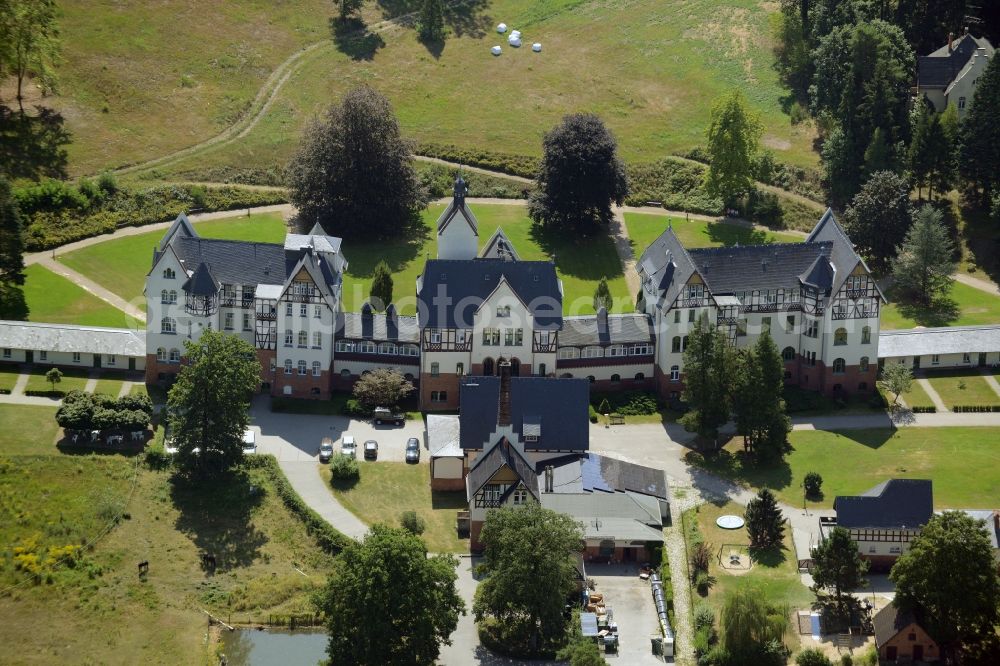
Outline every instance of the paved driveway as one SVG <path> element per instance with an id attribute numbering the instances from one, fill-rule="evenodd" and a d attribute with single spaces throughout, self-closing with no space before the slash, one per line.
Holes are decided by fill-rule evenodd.
<path id="1" fill-rule="evenodd" d="M 624 666 L 661 664 L 665 663 L 652 654 L 651 637 L 660 635 L 658 619 L 656 615 L 649 582 L 638 579 L 638 567 L 633 564 L 611 565 L 587 564 L 587 576 L 595 580 L 595 591 L 604 594 L 604 601 L 613 610 L 613 617 L 619 628 L 620 646 L 618 655 L 609 654 L 605 657 L 611 664 L 620 663 Z"/>

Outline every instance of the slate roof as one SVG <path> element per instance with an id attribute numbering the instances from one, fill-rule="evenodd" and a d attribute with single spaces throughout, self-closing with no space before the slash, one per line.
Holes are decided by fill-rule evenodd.
<path id="1" fill-rule="evenodd" d="M 480 258 L 501 258 L 501 251 L 505 252 L 508 256 L 508 260 L 519 261 L 520 258 L 510 240 L 499 226 L 494 233 L 487 241 L 479 255 Z"/>
<path id="2" fill-rule="evenodd" d="M 164 251 L 176 233 L 181 236 L 194 237 L 198 237 L 198 235 L 185 213 L 181 212 L 177 217 L 168 229 L 168 230 L 161 240 L 159 246 L 159 251 Z"/>
<path id="3" fill-rule="evenodd" d="M 563 379 L 539 377 L 511 377 L 511 428 L 523 439 L 525 423 L 538 423 L 541 433 L 538 441 L 525 445 L 528 450 L 587 451 L 589 446 L 589 382 L 584 379 Z M 464 377 L 460 389 L 461 445 L 463 449 L 481 450 L 493 443 L 489 439 L 497 429 L 500 377 Z"/>
<path id="4" fill-rule="evenodd" d="M 187 271 L 193 271 L 201 264 L 206 264 L 220 283 L 235 284 L 284 284 L 287 274 L 284 246 L 276 244 L 177 236 L 172 240 L 171 245 Z"/>
<path id="5" fill-rule="evenodd" d="M 642 254 L 638 263 L 641 272 L 652 281 L 660 297 L 659 304 L 672 303 L 691 276 L 697 270 L 687 251 L 683 246 L 670 226 L 650 244 Z"/>
<path id="6" fill-rule="evenodd" d="M 210 269 L 205 263 L 201 263 L 195 268 L 194 272 L 184 284 L 182 287 L 185 292 L 203 296 L 214 296 L 219 292 L 220 285 L 215 279 Z"/>
<path id="7" fill-rule="evenodd" d="M 470 500 L 504 465 L 511 469 L 537 500 L 539 496 L 538 477 L 532 466 L 517 447 L 509 443 L 507 439 L 503 438 L 477 458 L 467 476 L 467 496 Z"/>
<path id="8" fill-rule="evenodd" d="M 859 263 L 870 272 L 864 261 L 857 253 L 852 242 L 833 214 L 832 209 L 828 208 L 817 224 L 810 233 L 805 242 L 809 243 L 832 242 L 832 248 L 829 256 L 834 270 L 834 277 L 831 287 L 832 292 L 838 291 Z M 886 300 L 876 283 L 876 287 L 883 302 Z"/>
<path id="9" fill-rule="evenodd" d="M 985 48 L 988 55 L 992 55 L 994 49 L 988 40 L 984 38 L 976 38 L 966 33 L 952 42 L 952 49 L 950 53 L 947 44 L 926 56 L 920 56 L 917 63 L 918 79 L 918 86 L 928 88 L 946 88 L 958 75 L 966 65 L 978 48 Z"/>
<path id="10" fill-rule="evenodd" d="M 1000 351 L 1000 325 L 925 328 L 879 331 L 878 352 L 879 358 L 887 358 L 941 354 L 995 352 Z"/>
<path id="11" fill-rule="evenodd" d="M 132 357 L 144 357 L 146 353 L 146 330 L 140 330 L 59 324 L 0 320 L 0 347 L 5 348 L 57 352 L 74 352 Z"/>
<path id="12" fill-rule="evenodd" d="M 713 294 L 722 294 L 759 289 L 798 288 L 800 275 L 806 274 L 819 257 L 829 254 L 833 244 L 828 242 L 801 243 L 690 249 L 688 253 L 695 266 Z"/>
<path id="13" fill-rule="evenodd" d="M 471 227 L 474 233 L 478 236 L 478 222 L 470 207 L 465 204 L 464 197 L 455 197 L 449 204 L 439 217 L 437 223 L 437 233 L 442 233 L 446 227 L 454 221 L 458 220 L 467 224 Z"/>
<path id="14" fill-rule="evenodd" d="M 420 335 L 416 317 L 396 315 L 395 322 L 390 322 L 386 314 L 372 314 L 369 318 L 361 313 L 342 312 L 338 314 L 336 339 L 361 339 L 379 341 L 393 341 L 413 343 L 419 343 Z"/>
<path id="15" fill-rule="evenodd" d="M 493 259 L 458 260 L 428 259 L 418 283 L 418 315 L 420 328 L 471 328 L 476 311 L 498 286 L 502 277 L 528 307 L 534 317 L 534 329 L 558 330 L 562 324 L 562 292 L 554 264 L 548 261 L 524 261 L 512 262 Z"/>
<path id="16" fill-rule="evenodd" d="M 901 611 L 894 603 L 890 603 L 874 615 L 873 622 L 876 645 L 880 647 L 890 640 L 911 624 L 916 622 L 914 615 L 908 611 Z"/>
<path id="17" fill-rule="evenodd" d="M 626 343 L 650 343 L 654 340 L 651 318 L 640 312 L 618 315 L 608 315 L 606 328 L 602 331 L 598 325 L 598 315 L 564 317 L 562 330 L 558 337 L 558 347 L 617 344 Z"/>
<path id="18" fill-rule="evenodd" d="M 845 528 L 916 529 L 927 523 L 933 515 L 933 505 L 932 484 L 931 480 L 907 479 L 890 479 L 857 496 L 837 496 L 834 502 L 834 509 L 837 515 L 837 525 Z"/>

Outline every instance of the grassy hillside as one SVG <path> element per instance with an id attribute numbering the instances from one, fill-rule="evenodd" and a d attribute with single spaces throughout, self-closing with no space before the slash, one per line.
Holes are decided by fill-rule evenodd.
<path id="1" fill-rule="evenodd" d="M 419 44 L 412 30 L 396 27 L 371 35 L 332 36 L 328 23 L 333 5 L 321 0 L 228 3 L 220 1 L 167 0 L 157 3 L 66 0 L 63 24 L 65 55 L 59 104 L 74 135 L 70 165 L 76 174 L 153 158 L 212 137 L 251 107 L 254 96 L 280 62 L 306 45 L 323 44 L 299 58 L 264 117 L 247 136 L 165 168 L 164 173 L 223 166 L 264 168 L 283 163 L 294 148 L 301 127 L 312 114 L 350 87 L 363 82 L 376 86 L 392 99 L 406 134 L 416 141 L 455 144 L 464 148 L 539 155 L 541 137 L 565 112 L 598 112 L 617 134 L 627 160 L 645 161 L 701 144 L 711 102 L 735 87 L 742 88 L 765 125 L 764 143 L 783 160 L 804 165 L 815 164 L 809 129 L 792 127 L 782 108 L 784 92 L 772 67 L 770 18 L 777 4 L 750 0 L 638 0 L 628 3 L 570 0 L 501 0 L 465 3 L 449 12 L 450 35 L 440 52 Z M 501 20 L 523 31 L 526 45 L 540 40 L 543 52 L 511 48 L 492 28 Z M 368 2 L 363 13 L 368 24 L 407 10 L 413 2 Z M 502 43 L 505 54 L 494 59 L 488 47 Z"/>

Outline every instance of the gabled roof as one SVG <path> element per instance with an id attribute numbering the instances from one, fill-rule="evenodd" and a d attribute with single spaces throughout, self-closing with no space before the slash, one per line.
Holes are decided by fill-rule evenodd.
<path id="1" fill-rule="evenodd" d="M 203 263 L 210 267 L 213 275 L 220 283 L 257 285 L 258 284 L 284 284 L 286 277 L 286 261 L 283 247 L 277 244 L 184 237 L 173 238 L 170 246 L 187 271 L 192 272 L 198 265 Z"/>
<path id="2" fill-rule="evenodd" d="M 812 287 L 823 293 L 828 293 L 832 286 L 834 278 L 834 270 L 829 260 L 826 256 L 820 255 L 815 260 L 811 266 L 803 273 L 799 277 L 802 284 Z"/>
<path id="3" fill-rule="evenodd" d="M 861 257 L 857 253 L 852 242 L 840 224 L 835 218 L 832 209 L 828 208 L 817 224 L 810 233 L 805 242 L 810 243 L 819 243 L 828 242 L 832 243 L 829 257 L 834 270 L 834 278 L 830 292 L 835 293 L 839 291 L 850 275 L 859 264 L 870 274 L 870 269 Z M 876 288 L 882 301 L 886 300 L 880 288 L 876 284 Z"/>
<path id="4" fill-rule="evenodd" d="M 131 357 L 144 357 L 146 353 L 146 331 L 123 328 L 113 328 L 60 324 L 0 320 L 0 348 L 27 349 L 41 351 L 70 353 L 74 352 Z M 123 323 L 126 317 L 122 314 Z"/>
<path id="5" fill-rule="evenodd" d="M 654 339 L 650 317 L 641 313 L 608 315 L 606 329 L 602 331 L 596 315 L 564 317 L 563 328 L 558 337 L 558 347 L 634 343 L 651 343 Z"/>
<path id="6" fill-rule="evenodd" d="M 797 243 L 691 249 L 687 252 L 712 294 L 729 294 L 741 291 L 799 287 L 799 277 L 808 272 L 819 257 L 829 253 L 833 243 L 820 242 L 816 243 Z"/>
<path id="7" fill-rule="evenodd" d="M 392 341 L 412 343 L 419 343 L 419 331 L 416 316 L 403 316 L 397 315 L 391 322 L 386 314 L 373 314 L 369 317 L 361 313 L 348 313 L 342 312 L 338 314 L 336 339 L 360 339 L 378 341 Z M 414 356 L 413 363 L 419 362 Z"/>
<path id="8" fill-rule="evenodd" d="M 467 477 L 467 496 L 470 500 L 503 466 L 510 468 L 536 500 L 539 496 L 537 474 L 519 449 L 505 438 L 500 438 L 493 446 L 478 457 L 469 471 Z"/>
<path id="9" fill-rule="evenodd" d="M 916 622 L 915 616 L 911 612 L 901 610 L 894 603 L 890 603 L 875 614 L 873 624 L 876 646 L 881 647 L 905 629 Z"/>
<path id="10" fill-rule="evenodd" d="M 186 237 L 198 238 L 198 235 L 185 213 L 181 212 L 177 217 L 161 240 L 159 246 L 159 251 L 163 251 L 168 246 L 175 235 Z"/>
<path id="11" fill-rule="evenodd" d="M 455 197 L 449 204 L 439 217 L 437 221 L 437 232 L 439 235 L 444 232 L 447 226 L 456 220 L 470 226 L 474 234 L 478 236 L 478 222 L 473 212 L 465 202 L 463 197 Z"/>
<path id="12" fill-rule="evenodd" d="M 520 261 L 520 258 L 511 242 L 499 226 L 494 233 L 488 240 L 479 254 L 479 258 L 502 259 L 516 261 Z"/>
<path id="13" fill-rule="evenodd" d="M 1000 351 L 1000 323 L 991 325 L 930 328 L 919 328 L 896 330 L 880 330 L 878 350 L 879 358 L 886 358 L 940 354 L 974 353 L 987 353 Z"/>
<path id="14" fill-rule="evenodd" d="M 984 48 L 987 55 L 992 56 L 994 49 L 991 43 L 985 38 L 976 38 L 969 34 L 965 34 L 951 42 L 951 51 L 947 44 L 928 55 L 919 57 L 917 62 L 918 80 L 918 86 L 926 88 L 946 88 L 959 74 L 965 67 L 977 49 Z"/>
<path id="15" fill-rule="evenodd" d="M 301 270 L 305 270 L 319 290 L 329 307 L 336 308 L 336 303 L 332 288 L 339 284 L 340 278 L 339 274 L 330 266 L 329 261 L 323 254 L 318 254 L 307 248 L 301 251 L 297 261 L 288 272 L 289 279 L 296 276 Z M 285 287 L 285 291 L 291 288 L 292 280 Z M 290 258 L 289 254 L 286 250 L 286 259 Z"/>
<path id="16" fill-rule="evenodd" d="M 909 479 L 890 479 L 857 496 L 837 496 L 834 502 L 834 509 L 837 514 L 837 525 L 846 528 L 918 529 L 927 523 L 933 515 L 933 505 L 932 484 L 931 480 Z"/>
<path id="17" fill-rule="evenodd" d="M 691 277 L 697 270 L 691 258 L 670 226 L 648 246 L 641 256 L 638 264 L 641 273 L 652 281 L 655 288 L 660 294 L 658 305 L 671 304 Z"/>
<path id="18" fill-rule="evenodd" d="M 558 330 L 562 324 L 562 293 L 554 263 L 547 261 L 522 261 L 512 262 L 493 259 L 459 260 L 449 259 L 428 259 L 418 282 L 418 319 L 421 328 L 472 328 L 475 313 L 504 278 L 517 296 L 528 306 L 534 318 L 535 329 Z"/>
<path id="19" fill-rule="evenodd" d="M 523 441 L 525 423 L 530 427 L 537 426 L 540 431 L 539 440 L 524 445 L 528 450 L 585 451 L 589 448 L 589 382 L 584 379 L 565 379 L 534 377 L 511 377 L 511 427 Z M 497 428 L 499 411 L 500 377 L 463 377 L 460 390 L 461 445 L 463 449 L 480 450 L 488 447 Z"/>
<path id="20" fill-rule="evenodd" d="M 219 292 L 220 285 L 216 280 L 206 263 L 200 263 L 189 278 L 182 287 L 185 292 L 202 296 L 214 296 Z"/>

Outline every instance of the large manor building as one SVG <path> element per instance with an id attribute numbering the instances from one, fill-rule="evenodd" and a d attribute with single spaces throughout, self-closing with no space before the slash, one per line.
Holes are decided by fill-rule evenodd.
<path id="1" fill-rule="evenodd" d="M 884 299 L 868 269 L 829 210 L 803 243 L 686 250 L 670 227 L 643 252 L 638 265 L 643 295 L 636 313 L 564 317 L 563 289 L 553 260 L 525 261 L 500 229 L 481 244 L 478 222 L 465 197 L 465 183 L 458 179 L 452 201 L 437 222 L 438 258 L 428 259 L 415 286 L 417 316 L 401 316 L 392 305 L 379 314 L 366 304 L 360 313 L 342 311 L 341 291 L 347 263 L 338 238 L 327 235 L 317 226 L 309 234 L 288 234 L 283 245 L 200 238 L 185 216 L 180 216 L 156 247 L 146 283 L 147 324 L 145 369 L 148 381 L 168 381 L 183 361 L 184 342 L 211 328 L 241 336 L 254 345 L 261 363 L 261 389 L 277 396 L 324 398 L 335 390 L 347 389 L 364 373 L 379 367 L 394 367 L 418 385 L 422 410 L 453 410 L 458 407 L 463 376 L 498 376 L 502 364 L 516 377 L 585 378 L 595 390 L 651 389 L 666 399 L 678 397 L 683 388 L 683 351 L 696 320 L 705 315 L 739 348 L 750 346 L 763 329 L 770 331 L 785 359 L 786 382 L 832 395 L 873 391 L 878 360 L 879 308 Z"/>

